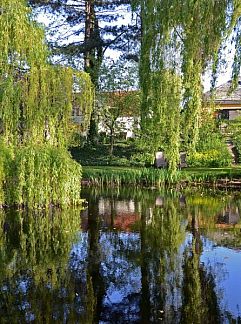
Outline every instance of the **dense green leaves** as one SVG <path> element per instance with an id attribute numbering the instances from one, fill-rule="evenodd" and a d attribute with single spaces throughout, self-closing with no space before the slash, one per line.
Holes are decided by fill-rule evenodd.
<path id="1" fill-rule="evenodd" d="M 27 204 L 31 206 L 45 206 L 50 203 L 64 205 L 79 202 L 79 189 L 81 170 L 80 166 L 75 165 L 65 150 L 71 134 L 71 115 L 74 104 L 84 116 L 82 124 L 82 131 L 88 128 L 93 101 L 93 90 L 89 76 L 82 72 L 77 72 L 69 68 L 50 65 L 47 60 L 48 54 L 45 43 L 43 30 L 30 18 L 30 11 L 24 0 L 1 0 L 0 31 L 0 114 L 0 139 L 4 154 L 1 156 L 0 193 L 0 204 Z"/>
<path id="2" fill-rule="evenodd" d="M 142 128 L 145 135 L 145 141 L 151 140 L 150 150 L 154 153 L 158 148 L 164 150 L 168 158 L 170 170 L 175 171 L 178 161 L 178 148 L 183 140 L 185 148 L 189 153 L 195 151 L 198 138 L 198 131 L 201 124 L 202 90 L 201 78 L 208 63 L 212 62 L 215 68 L 217 63 L 218 52 L 223 40 L 235 24 L 240 15 L 241 4 L 237 1 L 226 0 L 214 1 L 207 0 L 185 1 L 164 0 L 160 1 L 149 1 L 139 0 L 142 20 L 142 43 L 140 69 L 141 88 L 143 93 L 142 108 Z"/>
<path id="3" fill-rule="evenodd" d="M 80 204 L 80 181 L 82 173 L 80 165 L 71 159 L 70 155 L 62 148 L 58 148 L 48 145 L 32 145 L 19 147 L 15 152 L 12 148 L 7 148 L 1 145 L 1 150 L 0 171 L 1 176 L 0 181 L 1 185 L 0 190 L 0 205 L 17 205 L 33 207 L 47 207 L 51 205 L 63 206 Z"/>

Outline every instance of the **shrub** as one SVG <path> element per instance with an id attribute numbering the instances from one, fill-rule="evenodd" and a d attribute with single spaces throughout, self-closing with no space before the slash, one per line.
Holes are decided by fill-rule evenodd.
<path id="1" fill-rule="evenodd" d="M 196 152 L 191 155 L 187 157 L 187 160 L 188 166 L 195 167 L 219 167 L 230 166 L 232 162 L 232 158 L 228 150 L 224 145 L 222 149 L 216 150 L 218 149 L 212 149 L 205 151 L 200 152 Z"/>
<path id="2" fill-rule="evenodd" d="M 195 167 L 219 167 L 230 166 L 232 162 L 232 157 L 228 149 L 223 136 L 221 132 L 218 128 L 214 119 L 212 115 L 207 115 L 203 121 L 203 125 L 201 127 L 199 131 L 199 140 L 196 147 L 196 153 L 191 154 L 187 159 L 188 166 Z"/>

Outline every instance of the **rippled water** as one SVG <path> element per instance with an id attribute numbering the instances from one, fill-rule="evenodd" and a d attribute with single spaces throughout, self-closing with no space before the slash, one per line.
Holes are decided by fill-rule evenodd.
<path id="1" fill-rule="evenodd" d="M 122 190 L 112 189 L 100 191 L 93 189 L 84 189 L 82 195 L 88 202 L 88 206 L 85 210 L 73 209 L 62 211 L 56 210 L 32 212 L 14 211 L 0 211 L 0 323 L 146 323 L 235 323 L 241 321 L 241 234 L 240 229 L 241 193 L 219 192 L 193 189 L 183 192 L 171 191 L 165 192 L 127 188 Z"/>

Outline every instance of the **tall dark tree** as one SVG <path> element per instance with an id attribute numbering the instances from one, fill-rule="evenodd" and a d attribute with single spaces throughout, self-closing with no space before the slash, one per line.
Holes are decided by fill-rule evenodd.
<path id="1" fill-rule="evenodd" d="M 48 14 L 49 20 L 49 44 L 56 58 L 63 60 L 67 60 L 70 64 L 75 66 L 80 63 L 86 72 L 88 72 L 94 85 L 98 89 L 99 70 L 105 53 L 107 49 L 113 49 L 121 52 L 125 57 L 137 59 L 136 50 L 139 39 L 138 31 L 139 31 L 138 25 L 134 19 L 124 19 L 126 15 L 129 15 L 131 10 L 131 0 L 108 0 L 104 1 L 96 0 L 75 0 L 71 1 L 65 0 L 29 0 L 29 2 L 36 11 Z M 96 125 L 94 117 L 95 113 L 93 110 L 90 124 L 89 137 L 91 141 L 95 140 L 97 133 Z"/>

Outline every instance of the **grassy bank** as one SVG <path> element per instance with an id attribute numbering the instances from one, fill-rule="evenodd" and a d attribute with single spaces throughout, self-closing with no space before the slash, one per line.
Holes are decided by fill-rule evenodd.
<path id="1" fill-rule="evenodd" d="M 196 185 L 201 184 L 208 184 L 216 186 L 241 186 L 241 166 L 222 168 L 189 168 L 178 171 L 175 175 L 171 175 L 167 170 L 163 170 L 152 168 L 136 168 L 97 166 L 85 166 L 83 169 L 83 182 L 90 185 L 104 186 L 102 185 L 114 186 L 129 185 L 138 186 L 159 187 L 167 185 L 180 185 L 184 186 L 190 184 Z"/>

